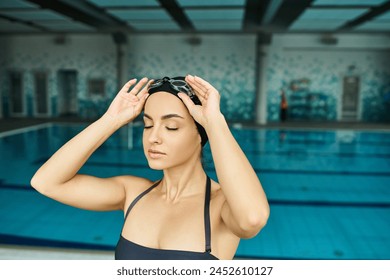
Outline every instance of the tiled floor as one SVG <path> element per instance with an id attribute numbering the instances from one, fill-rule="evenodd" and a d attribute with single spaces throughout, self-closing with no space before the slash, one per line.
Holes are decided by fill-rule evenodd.
<path id="1" fill-rule="evenodd" d="M 58 248 L 49 248 L 26 246 L 6 246 L 2 245 L 4 246 L 0 246 L 0 260 L 110 260 L 114 259 L 114 252 L 99 251 L 93 250 L 74 250 Z"/>

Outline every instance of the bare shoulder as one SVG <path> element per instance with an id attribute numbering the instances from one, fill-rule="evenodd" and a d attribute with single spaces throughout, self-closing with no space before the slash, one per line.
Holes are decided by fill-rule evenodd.
<path id="1" fill-rule="evenodd" d="M 147 178 L 129 175 L 124 175 L 115 177 L 114 176 L 115 180 L 116 180 L 120 182 L 124 187 L 127 194 L 128 193 L 137 192 L 139 190 L 143 190 L 151 186 L 154 182 Z"/>
<path id="2" fill-rule="evenodd" d="M 154 181 L 150 180 L 151 179 L 136 176 L 128 175 L 121 175 L 123 176 L 119 176 L 115 177 L 115 181 L 116 180 L 123 186 L 124 186 L 126 196 L 125 201 L 125 206 L 130 204 L 133 199 L 134 201 L 135 197 L 154 184 Z"/>

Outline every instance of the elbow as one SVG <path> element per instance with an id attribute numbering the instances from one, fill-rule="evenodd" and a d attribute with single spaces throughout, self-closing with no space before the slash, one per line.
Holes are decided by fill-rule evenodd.
<path id="1" fill-rule="evenodd" d="M 38 180 L 37 180 L 35 175 L 31 178 L 30 183 L 31 187 L 38 191 L 39 191 L 39 184 Z"/>
<path id="2" fill-rule="evenodd" d="M 239 237 L 247 239 L 251 238 L 257 235 L 260 231 L 267 223 L 269 217 L 270 211 L 268 206 L 266 209 L 262 209 L 261 211 L 255 211 L 251 212 L 245 220 L 240 224 L 241 236 Z"/>
<path id="3" fill-rule="evenodd" d="M 40 193 L 43 194 L 45 193 L 44 187 L 42 182 L 38 179 L 36 175 L 34 175 L 30 181 L 30 184 L 32 187 L 33 188 Z"/>

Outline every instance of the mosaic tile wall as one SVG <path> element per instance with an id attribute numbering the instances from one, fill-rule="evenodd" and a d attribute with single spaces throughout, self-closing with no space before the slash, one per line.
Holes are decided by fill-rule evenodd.
<path id="1" fill-rule="evenodd" d="M 57 74 L 59 70 L 73 70 L 77 72 L 77 82 L 76 86 L 77 96 L 77 111 L 79 116 L 87 118 L 96 118 L 101 112 L 101 106 L 107 106 L 111 100 L 113 95 L 117 90 L 116 69 L 116 55 L 115 46 L 110 36 L 82 36 L 74 35 L 65 38 L 65 44 L 58 45 L 54 42 L 55 36 L 12 36 L 2 37 L 2 54 L 0 60 L 1 64 L 0 73 L 1 84 L 0 89 L 2 100 L 2 111 L 4 118 L 11 115 L 9 106 L 10 100 L 9 92 L 10 90 L 9 71 L 17 71 L 22 73 L 24 100 L 24 115 L 28 117 L 34 116 L 34 72 L 39 71 L 47 73 L 49 109 L 49 116 L 57 116 L 59 111 L 58 104 L 58 76 Z M 91 98 L 88 96 L 87 81 L 92 78 L 100 78 L 105 80 L 105 97 Z"/>
<path id="2" fill-rule="evenodd" d="M 360 85 L 358 119 L 369 122 L 390 121 L 390 52 L 379 51 L 351 50 L 346 51 L 336 50 L 322 51 L 310 50 L 270 50 L 267 72 L 267 99 L 268 121 L 279 121 L 279 112 L 281 97 L 280 91 L 284 88 L 289 104 L 289 113 L 294 114 L 297 119 L 337 120 L 341 118 L 341 110 L 343 78 L 351 75 L 360 77 Z M 299 113 L 299 101 L 308 104 L 307 110 Z M 299 84 L 294 88 L 294 84 Z"/>
<path id="3" fill-rule="evenodd" d="M 153 77 L 184 75 L 188 73 L 201 76 L 211 82 L 221 92 L 221 109 L 228 120 L 253 120 L 255 115 L 255 82 L 254 78 L 255 60 L 254 54 L 255 48 L 255 36 L 219 36 L 213 35 L 200 37 L 199 45 L 194 44 L 188 36 L 179 35 L 149 36 L 142 36 L 129 36 L 125 66 L 127 70 L 128 78 L 135 77 L 140 78 L 144 76 Z M 50 115 L 55 116 L 59 113 L 58 102 L 58 70 L 77 70 L 77 111 L 79 116 L 86 118 L 95 118 L 101 115 L 108 106 L 113 97 L 117 93 L 116 62 L 116 49 L 110 36 L 67 36 L 65 45 L 55 45 L 53 36 L 30 36 L 26 45 L 26 38 L 16 36 L 11 37 L 7 44 L 6 57 L 1 56 L 3 60 L 2 77 L 3 81 L 1 89 L 3 100 L 3 116 L 9 116 L 9 80 L 6 71 L 13 70 L 21 70 L 23 75 L 23 89 L 25 96 L 25 116 L 34 116 L 34 71 L 40 70 L 48 73 L 48 89 L 50 96 Z M 94 98 L 88 96 L 87 82 L 88 78 L 103 78 L 106 82 L 104 97 Z"/>
<path id="4" fill-rule="evenodd" d="M 266 76 L 267 121 L 279 121 L 280 90 L 285 89 L 290 105 L 305 101 L 310 105 L 304 111 L 294 110 L 294 106 L 289 106 L 289 113 L 301 119 L 340 120 L 343 76 L 356 75 L 360 77 L 360 90 L 358 116 L 362 121 L 390 121 L 390 52 L 361 49 L 349 51 L 334 50 L 288 49 L 271 45 L 267 57 L 268 63 L 264 72 Z M 194 38 L 187 35 L 133 35 L 128 37 L 125 60 L 125 79 L 147 76 L 153 78 L 191 74 L 203 77 L 216 87 L 221 93 L 221 110 L 229 121 L 254 121 L 256 116 L 255 107 L 256 100 L 255 85 L 255 75 L 256 63 L 255 50 L 256 38 L 252 35 L 223 35 L 209 34 Z M 91 119 L 99 117 L 105 110 L 118 90 L 116 68 L 116 48 L 111 36 L 96 35 L 90 36 L 74 35 L 65 37 L 65 44 L 58 45 L 54 42 L 55 36 L 31 36 L 0 36 L 0 100 L 1 114 L 6 117 L 10 116 L 9 107 L 9 82 L 8 71 L 21 71 L 23 80 L 25 116 L 34 116 L 34 71 L 45 71 L 48 76 L 48 84 L 50 116 L 56 116 L 60 113 L 59 102 L 58 70 L 77 70 L 77 113 L 80 117 Z M 87 83 L 89 79 L 105 79 L 104 96 L 89 96 Z M 294 92 L 290 85 L 303 82 Z M 294 93 L 295 100 L 289 100 Z"/>
<path id="5" fill-rule="evenodd" d="M 227 36 L 223 35 L 204 35 L 195 39 L 185 36 L 171 35 L 155 36 L 136 36 L 131 38 L 128 61 L 130 77 L 139 77 L 147 76 L 153 78 L 181 76 L 188 74 L 197 75 L 208 81 L 218 89 L 221 95 L 221 111 L 229 121 L 250 121 L 255 119 L 255 37 L 246 35 Z M 199 39 L 198 44 L 191 45 L 190 40 Z"/>

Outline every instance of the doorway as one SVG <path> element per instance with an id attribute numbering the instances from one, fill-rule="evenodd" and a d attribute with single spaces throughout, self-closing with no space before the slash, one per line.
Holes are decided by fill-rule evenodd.
<path id="1" fill-rule="evenodd" d="M 356 121 L 358 117 L 358 105 L 360 85 L 360 77 L 356 76 L 347 76 L 349 77 L 344 77 L 343 81 L 343 85 L 342 108 L 342 121 Z"/>
<path id="2" fill-rule="evenodd" d="M 77 70 L 59 70 L 58 73 L 58 116 L 77 116 L 78 112 L 77 86 Z"/>
<path id="3" fill-rule="evenodd" d="M 25 115 L 25 105 L 23 87 L 23 76 L 22 72 L 18 71 L 13 71 L 9 72 L 10 89 L 9 94 L 10 92 L 9 102 L 10 100 L 10 115 L 13 117 L 20 117 Z"/>
<path id="4" fill-rule="evenodd" d="M 38 71 L 34 73 L 34 116 L 39 117 L 45 117 L 49 116 L 49 109 L 48 86 L 48 82 L 47 73 L 42 71 Z"/>

